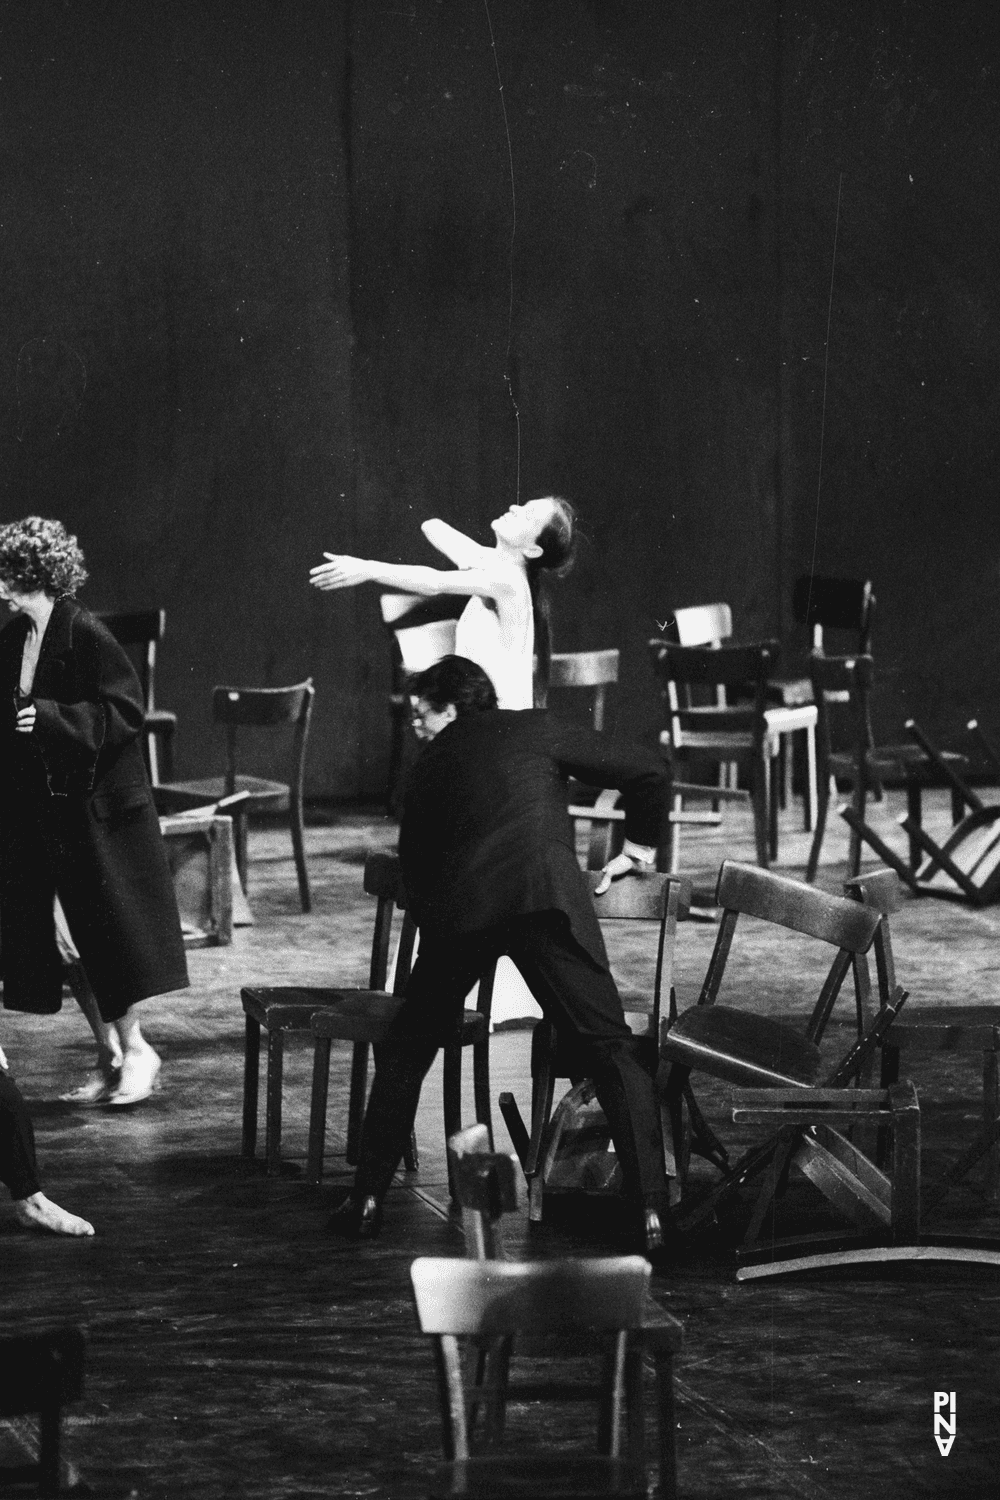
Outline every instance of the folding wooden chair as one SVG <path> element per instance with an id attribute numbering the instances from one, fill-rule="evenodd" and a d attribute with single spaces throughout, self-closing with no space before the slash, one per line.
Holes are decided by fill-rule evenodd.
<path id="1" fill-rule="evenodd" d="M 665 1092 L 682 1183 L 686 1168 L 683 1102 L 692 1072 L 703 1072 L 739 1086 L 811 1090 L 823 1085 L 823 1066 L 819 1045 L 845 979 L 853 967 L 855 978 L 856 1033 L 866 1050 L 859 1041 L 825 1084 L 837 1088 L 851 1079 L 877 1044 L 876 1021 L 899 996 L 886 996 L 878 1011 L 873 1002 L 866 956 L 872 945 L 881 915 L 849 901 L 752 866 L 726 861 L 720 869 L 716 898 L 723 911 L 718 936 L 698 1002 L 661 1029 L 661 1058 L 671 1065 Z M 717 1003 L 740 916 L 754 917 L 827 944 L 836 951 L 805 1029 L 737 1005 Z M 709 1217 L 723 1197 L 735 1192 L 771 1158 L 769 1150 L 746 1155 L 702 1202 L 680 1213 L 679 1221 L 683 1228 Z M 745 998 L 750 1000 L 767 985 L 767 973 L 756 975 Z"/>
<path id="2" fill-rule="evenodd" d="M 420 1330 L 434 1338 L 445 1460 L 432 1482 L 431 1496 L 483 1500 L 592 1500 L 606 1496 L 646 1500 L 649 1490 L 644 1424 L 643 1326 L 651 1268 L 640 1256 L 536 1263 L 418 1258 L 410 1269 Z M 676 1496 L 672 1358 L 682 1336 L 676 1324 L 672 1348 L 664 1340 L 652 1350 L 657 1370 L 660 1494 Z M 550 1402 L 594 1401 L 596 1451 L 588 1453 L 553 1445 Z M 513 1358 L 557 1359 L 556 1377 L 525 1382 L 510 1380 L 511 1357 L 490 1364 L 488 1379 L 480 1379 L 481 1359 L 464 1369 L 461 1340 L 478 1356 L 484 1346 L 501 1341 L 513 1346 Z M 599 1379 L 566 1379 L 567 1337 L 575 1360 L 595 1348 L 599 1363 Z M 524 1404 L 529 1408 L 507 1445 L 508 1408 Z"/>
<path id="3" fill-rule="evenodd" d="M 135 658 L 144 699 L 144 752 L 151 783 L 155 786 L 162 780 L 171 781 L 173 774 L 173 743 L 177 722 L 177 713 L 156 706 L 156 667 L 157 649 L 166 632 L 166 612 L 163 608 L 138 611 L 103 613 L 99 617 L 121 646 Z"/>

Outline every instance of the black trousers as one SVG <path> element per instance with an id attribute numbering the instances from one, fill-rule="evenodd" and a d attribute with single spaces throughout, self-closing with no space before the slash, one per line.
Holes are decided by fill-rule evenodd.
<path id="1" fill-rule="evenodd" d="M 0 1178 L 8 1188 L 13 1199 L 20 1200 L 39 1192 L 33 1130 L 23 1098 L 15 1084 L 5 1072 L 0 1072 Z"/>
<path id="2" fill-rule="evenodd" d="M 375 1075 L 366 1113 L 354 1192 L 381 1198 L 388 1189 L 410 1135 L 423 1081 L 439 1047 L 455 1035 L 465 997 L 493 958 L 506 954 L 513 960 L 545 1015 L 563 1034 L 574 1039 L 585 1073 L 593 1079 L 621 1164 L 626 1192 L 634 1203 L 666 1208 L 667 1196 L 659 1107 L 652 1077 L 642 1061 L 640 1044 L 627 1025 L 612 975 L 574 940 L 566 914 L 551 910 L 519 917 L 485 932 L 464 935 L 421 928 L 419 953 L 406 990 L 405 1002 L 387 1040 L 375 1048 Z"/>

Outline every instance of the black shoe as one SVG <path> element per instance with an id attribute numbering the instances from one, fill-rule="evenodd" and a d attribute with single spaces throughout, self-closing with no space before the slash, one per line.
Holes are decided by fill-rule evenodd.
<path id="1" fill-rule="evenodd" d="M 684 1244 L 683 1237 L 669 1214 L 664 1216 L 656 1209 L 647 1207 L 643 1213 L 640 1251 L 650 1262 L 655 1269 L 664 1269 L 674 1264 L 681 1254 Z"/>
<path id="2" fill-rule="evenodd" d="M 331 1215 L 326 1226 L 328 1231 L 358 1241 L 376 1239 L 380 1232 L 383 1214 L 381 1202 L 373 1196 L 359 1198 L 351 1194 Z"/>

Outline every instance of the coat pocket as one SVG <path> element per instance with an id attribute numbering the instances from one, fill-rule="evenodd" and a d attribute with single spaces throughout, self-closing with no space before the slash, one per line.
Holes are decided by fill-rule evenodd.
<path id="1" fill-rule="evenodd" d="M 99 822 L 105 823 L 119 820 L 140 809 L 152 805 L 151 795 L 148 788 L 143 784 L 135 784 L 116 788 L 93 795 L 90 805 L 94 816 Z"/>

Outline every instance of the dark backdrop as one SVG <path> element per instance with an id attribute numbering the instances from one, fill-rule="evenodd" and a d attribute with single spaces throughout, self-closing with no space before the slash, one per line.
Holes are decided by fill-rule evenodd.
<path id="1" fill-rule="evenodd" d="M 372 795 L 383 784 L 387 746 L 387 655 L 372 591 L 319 597 L 304 582 L 323 547 L 430 562 L 418 521 L 433 513 L 478 532 L 516 496 L 561 491 L 578 503 L 587 537 L 577 569 L 555 593 L 557 647 L 622 647 L 617 725 L 649 735 L 656 719 L 644 641 L 676 606 L 728 598 L 742 637 L 777 632 L 799 649 L 788 615 L 792 579 L 807 568 L 872 577 L 876 587 L 880 722 L 891 731 L 909 711 L 946 736 L 971 712 L 1000 729 L 993 605 L 1000 582 L 995 466 L 998 394 L 996 21 L 986 0 L 807 0 L 793 7 L 770 0 L 355 0 L 185 0 L 80 4 L 27 0 L 2 9 L 0 451 L 3 515 L 57 513 L 81 534 L 93 575 L 82 597 L 95 608 L 165 605 L 169 632 L 161 658 L 160 700 L 180 713 L 179 770 L 186 775 L 221 762 L 207 707 L 215 681 L 282 683 L 313 673 L 319 693 L 309 784 L 313 795 Z"/>

